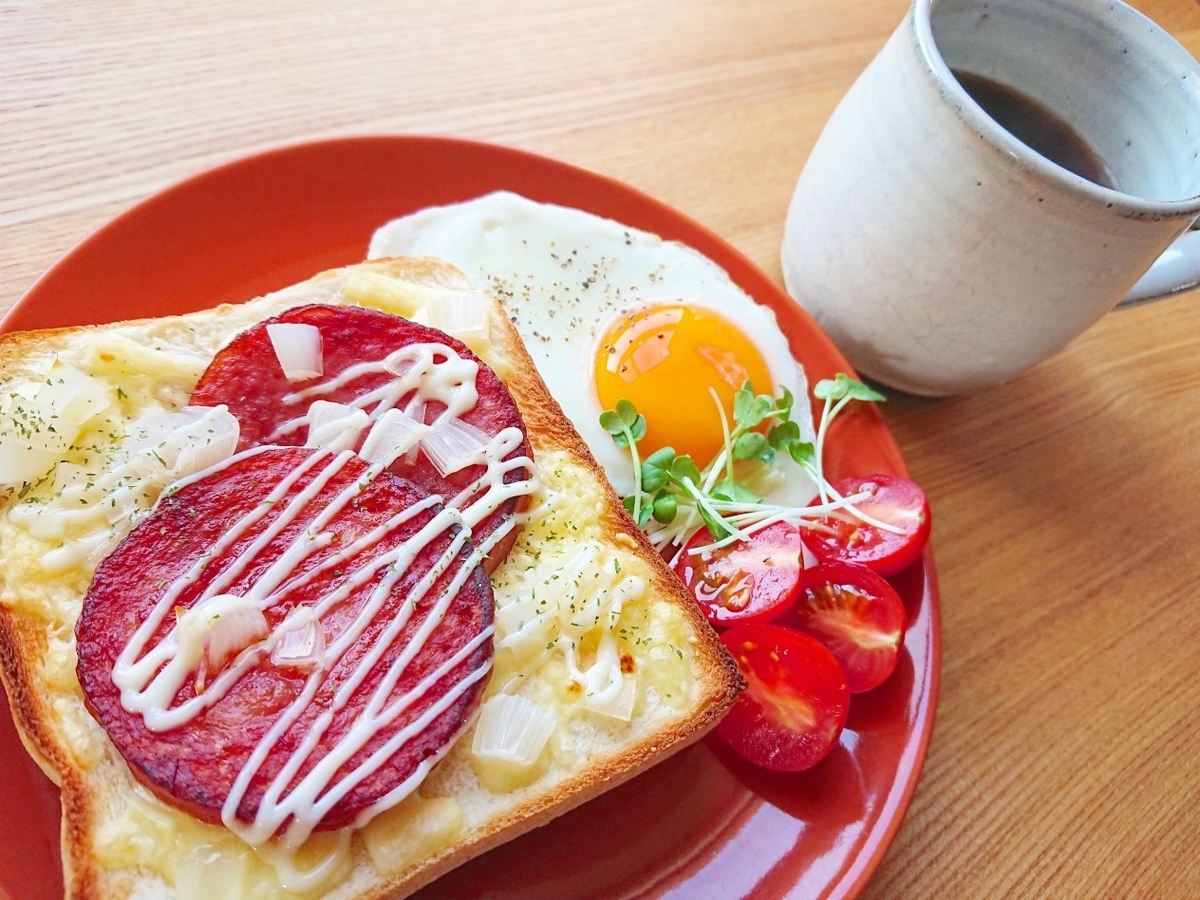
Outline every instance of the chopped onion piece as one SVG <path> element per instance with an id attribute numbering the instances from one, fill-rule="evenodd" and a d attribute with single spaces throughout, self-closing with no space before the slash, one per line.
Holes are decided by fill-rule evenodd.
<path id="1" fill-rule="evenodd" d="M 502 760 L 521 766 L 531 766 L 536 763 L 556 724 L 555 717 L 525 697 L 506 694 L 497 694 L 483 704 L 475 729 L 472 752 L 479 757 Z"/>
<path id="2" fill-rule="evenodd" d="M 128 429 L 130 454 L 127 464 L 132 474 L 140 478 L 149 478 L 166 469 L 179 476 L 202 470 L 227 458 L 236 450 L 240 432 L 238 420 L 223 405 L 215 407 L 189 406 L 174 412 L 155 412 L 136 420 Z"/>
<path id="3" fill-rule="evenodd" d="M 322 400 L 316 400 L 310 405 L 308 413 L 309 429 L 305 447 L 319 447 L 335 452 L 351 448 L 357 444 L 361 431 L 369 425 L 370 419 L 365 411 L 349 405 Z"/>
<path id="4" fill-rule="evenodd" d="M 240 423 L 224 405 L 216 407 L 187 407 L 169 418 L 175 429 L 165 443 L 174 459 L 172 468 L 176 475 L 181 476 L 201 471 L 225 460 L 235 452 L 240 437 Z"/>
<path id="5" fill-rule="evenodd" d="M 224 663 L 264 637 L 268 630 L 267 620 L 257 602 L 244 597 L 227 594 L 219 594 L 204 599 L 192 608 L 178 611 L 175 636 L 178 647 L 177 657 L 188 661 L 190 670 L 207 671 L 210 676 L 221 668 Z"/>
<path id="6" fill-rule="evenodd" d="M 358 454 L 369 462 L 389 466 L 399 457 L 418 445 L 420 440 L 432 433 L 432 428 L 411 418 L 403 411 L 392 407 L 375 422 L 363 443 Z"/>
<path id="7" fill-rule="evenodd" d="M 409 418 L 420 424 L 425 424 L 427 405 L 419 396 L 410 401 L 405 411 Z M 414 465 L 421 448 L 420 441 L 411 447 L 404 455 L 404 463 L 409 466 Z"/>
<path id="8" fill-rule="evenodd" d="M 307 380 L 323 374 L 323 350 L 320 330 L 315 326 L 303 323 L 273 323 L 266 326 L 267 333 L 285 376 L 291 382 Z"/>
<path id="9" fill-rule="evenodd" d="M 585 694 L 583 703 L 585 708 L 593 712 L 626 722 L 631 720 L 637 693 L 636 679 L 622 674 L 617 674 L 617 682 L 604 691 Z"/>
<path id="10" fill-rule="evenodd" d="M 592 662 L 582 669 L 578 665 L 578 654 L 570 648 L 565 651 L 567 668 L 570 675 L 583 689 L 584 707 L 590 710 L 627 721 L 632 714 L 633 705 L 636 698 L 636 683 L 632 677 L 627 677 L 623 672 L 619 645 L 610 630 L 602 634 L 598 642 Z"/>
<path id="11" fill-rule="evenodd" d="M 516 597 L 509 601 L 498 605 L 495 611 L 495 622 L 497 629 L 497 647 L 503 647 L 518 644 L 527 639 L 539 644 L 545 644 L 549 638 L 548 627 L 553 609 L 550 604 L 538 601 L 533 595 Z"/>
<path id="12" fill-rule="evenodd" d="M 0 484 L 16 486 L 34 482 L 48 474 L 62 453 L 33 447 L 17 438 L 11 438 L 6 434 L 0 442 Z"/>
<path id="13" fill-rule="evenodd" d="M 323 663 L 326 644 L 324 630 L 315 612 L 309 607 L 297 607 L 280 625 L 273 636 L 274 643 L 271 653 L 271 661 L 278 666 L 306 669 L 313 669 Z"/>
<path id="14" fill-rule="evenodd" d="M 487 306 L 483 294 L 477 290 L 465 293 L 452 295 L 444 299 L 434 307 L 434 326 L 459 338 L 472 337 L 486 338 L 488 333 Z"/>
<path id="15" fill-rule="evenodd" d="M 478 428 L 462 420 L 443 415 L 433 423 L 431 433 L 421 441 L 421 447 L 434 466 L 443 477 L 458 471 L 469 465 L 485 463 L 484 452 L 491 437 Z"/>
<path id="16" fill-rule="evenodd" d="M 33 482 L 47 475 L 79 436 L 89 422 L 112 405 L 111 396 L 84 373 L 70 365 L 55 361 L 45 373 L 44 382 L 7 389 L 0 398 L 0 484 L 16 486 Z"/>
<path id="17" fill-rule="evenodd" d="M 69 442 L 75 439 L 90 420 L 112 404 L 109 395 L 85 374 L 74 367 L 56 362 L 51 368 L 47 382 L 39 388 L 33 400 L 45 419 L 45 425 L 53 429 L 48 433 L 61 435 L 62 440 Z"/>

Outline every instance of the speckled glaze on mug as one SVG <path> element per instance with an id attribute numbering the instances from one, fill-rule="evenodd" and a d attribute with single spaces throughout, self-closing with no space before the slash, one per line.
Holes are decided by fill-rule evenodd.
<path id="1" fill-rule="evenodd" d="M 906 392 L 941 396 L 1001 383 L 1057 352 L 1120 301 L 1178 237 L 1169 258 L 1200 261 L 1200 233 L 1182 234 L 1200 213 L 1200 64 L 1168 34 L 1127 5 L 1092 0 L 915 0 L 907 17 L 836 108 L 804 166 L 789 209 L 781 254 L 788 293 L 807 309 L 860 373 Z M 1072 127 L 1106 164 L 1118 189 L 1100 186 L 1041 157 L 996 124 L 953 78 L 951 67 L 989 77 L 1041 102 Z"/>

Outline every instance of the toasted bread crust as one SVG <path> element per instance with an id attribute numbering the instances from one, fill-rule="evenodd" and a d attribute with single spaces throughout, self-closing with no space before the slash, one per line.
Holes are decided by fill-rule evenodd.
<path id="1" fill-rule="evenodd" d="M 481 827 L 470 830 L 460 841 L 386 877 L 373 869 L 361 849 L 355 851 L 353 872 L 329 896 L 360 898 L 406 895 L 473 857 L 541 825 L 643 771 L 702 736 L 722 717 L 744 684 L 735 663 L 722 648 L 684 587 L 630 518 L 593 457 L 547 389 L 514 327 L 497 308 L 489 336 L 492 354 L 504 362 L 502 375 L 523 416 L 535 458 L 550 451 L 566 454 L 595 484 L 603 499 L 599 512 L 602 531 L 621 549 L 642 562 L 651 571 L 650 590 L 659 601 L 674 605 L 687 623 L 693 667 L 693 694 L 685 710 L 654 730 L 629 735 L 612 753 L 588 761 L 512 808 L 502 805 Z M 56 725 L 51 699 L 42 681 L 40 661 L 47 653 L 47 624 L 0 602 L 0 662 L 15 721 L 28 750 L 62 790 L 64 872 L 68 896 L 123 896 L 152 874 L 140 870 L 119 871 L 97 864 L 92 850 L 104 805 L 116 803 L 131 786 L 111 745 L 98 765 L 84 766 L 74 757 L 66 735 Z M 347 280 L 362 276 L 383 276 L 420 291 L 463 291 L 469 287 L 457 269 L 436 260 L 400 257 L 322 273 L 311 280 L 241 306 L 223 306 L 204 312 L 162 319 L 145 319 L 111 325 L 26 332 L 0 338 L 0 378 L 30 371 L 60 348 L 87 341 L 89 335 L 116 330 L 135 336 L 153 336 L 169 345 L 214 352 L 213 334 L 223 343 L 245 326 L 291 306 L 314 302 L 347 304 Z M 22 585 L 0 583 L 0 597 L 22 591 Z"/>

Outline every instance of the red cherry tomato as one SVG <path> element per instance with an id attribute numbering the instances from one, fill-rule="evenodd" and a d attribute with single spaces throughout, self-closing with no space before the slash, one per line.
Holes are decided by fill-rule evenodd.
<path id="1" fill-rule="evenodd" d="M 829 753 L 841 734 L 849 708 L 849 693 L 845 675 L 830 650 L 807 634 L 770 623 L 736 625 L 719 638 L 738 663 L 748 685 L 717 728 L 718 734 L 738 753 L 753 764 L 776 771 L 799 771 L 815 765 Z"/>
<path id="2" fill-rule="evenodd" d="M 872 689 L 885 681 L 894 671 L 906 626 L 906 611 L 898 594 L 884 578 L 865 566 L 836 562 L 816 565 L 805 571 L 802 589 L 792 610 L 780 620 L 780 624 L 800 629 L 814 636 L 830 649 L 845 671 L 850 693 L 857 693 Z"/>
<path id="3" fill-rule="evenodd" d="M 803 542 L 821 561 L 842 561 L 862 564 L 885 576 L 902 571 L 918 559 L 928 539 L 931 523 L 930 509 L 924 492 L 915 482 L 901 476 L 879 474 L 867 476 L 856 476 L 840 480 L 832 486 L 842 497 L 866 492 L 869 496 L 854 503 L 854 507 L 869 518 L 889 526 L 883 529 L 865 521 L 849 510 L 829 514 L 819 519 L 816 524 L 802 529 Z"/>
<path id="4" fill-rule="evenodd" d="M 712 543 L 714 539 L 707 529 L 701 529 L 689 541 L 675 561 L 674 569 L 695 598 L 709 621 L 715 626 L 726 627 L 741 623 L 770 620 L 784 613 L 794 602 L 799 592 L 802 572 L 802 548 L 798 526 L 779 521 L 756 532 L 748 540 L 739 541 L 721 548 L 694 553 L 695 549 Z"/>

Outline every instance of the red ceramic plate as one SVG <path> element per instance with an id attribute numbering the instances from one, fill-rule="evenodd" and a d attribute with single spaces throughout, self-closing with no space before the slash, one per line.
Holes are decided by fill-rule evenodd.
<path id="1" fill-rule="evenodd" d="M 322 269 L 363 259 L 371 233 L 385 221 L 428 205 L 456 202 L 499 188 L 580 208 L 688 243 L 724 266 L 744 290 L 775 311 L 796 355 L 814 381 L 851 368 L 809 318 L 768 277 L 721 239 L 663 204 L 612 180 L 572 166 L 511 149 L 456 140 L 418 137 L 366 137 L 312 143 L 265 153 L 206 172 L 145 201 L 108 224 L 65 256 L 25 294 L 0 326 L 3 332 L 185 312 L 250 297 L 307 277 Z M 883 687 L 855 698 L 840 746 L 816 768 L 796 775 L 771 774 L 744 764 L 714 738 L 693 746 L 636 779 L 567 815 L 451 873 L 423 893 L 430 897 L 548 898 L 661 896 L 700 897 L 850 897 L 868 881 L 896 831 L 917 782 L 931 730 L 938 684 L 940 637 L 934 568 L 928 553 L 900 584 L 911 620 L 897 672 Z M 5 699 L 0 707 L 0 764 L 5 774 L 0 803 L 0 892 L 26 899 L 63 896 L 57 844 L 59 817 L 56 791 L 22 750 Z M 831 435 L 827 466 L 834 474 L 870 471 L 905 472 L 902 458 L 879 413 L 866 406 L 840 420 Z"/>

